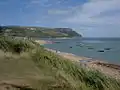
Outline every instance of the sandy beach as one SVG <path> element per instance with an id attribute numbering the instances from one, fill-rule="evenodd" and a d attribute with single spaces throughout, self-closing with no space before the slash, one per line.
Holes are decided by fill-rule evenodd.
<path id="1" fill-rule="evenodd" d="M 35 42 L 39 43 L 41 45 L 47 44 L 47 41 L 43 40 L 35 40 Z"/>
<path id="2" fill-rule="evenodd" d="M 93 69 L 98 70 L 102 72 L 107 75 L 117 78 L 120 78 L 120 66 L 118 65 L 113 64 L 109 64 L 109 63 L 98 60 L 97 60 L 90 58 L 79 56 L 77 56 L 71 53 L 62 52 L 58 51 L 56 52 L 56 50 L 54 50 L 46 48 L 46 50 L 56 53 L 58 55 L 59 55 L 67 59 L 73 61 L 81 63 L 79 62 L 83 61 L 85 62 L 81 64 L 85 64 L 85 67 L 89 69 Z"/>
<path id="3" fill-rule="evenodd" d="M 53 42 L 48 40 L 49 41 L 43 40 L 36 40 L 34 41 L 40 44 L 40 45 L 49 44 L 53 44 Z"/>
<path id="4" fill-rule="evenodd" d="M 46 48 L 46 50 L 56 53 L 58 55 L 62 56 L 63 57 L 72 61 L 80 62 L 78 61 L 83 60 L 89 60 L 93 58 L 89 58 L 75 55 L 76 54 L 69 53 L 58 51 L 56 52 L 56 50 Z"/>
<path id="5" fill-rule="evenodd" d="M 89 69 L 95 69 L 101 71 L 106 74 L 110 76 L 117 77 L 115 78 L 120 78 L 120 66 L 119 65 L 111 64 L 108 63 L 100 60 L 96 60 L 91 58 L 80 56 L 75 55 L 71 53 L 69 53 L 58 51 L 52 49 L 44 48 L 47 50 L 52 52 L 65 58 L 72 61 L 79 62 L 80 63 L 81 61 L 84 65 L 85 63 L 85 66 Z M 40 44 L 48 44 L 48 41 L 40 40 L 36 40 L 36 42 L 38 42 Z"/>

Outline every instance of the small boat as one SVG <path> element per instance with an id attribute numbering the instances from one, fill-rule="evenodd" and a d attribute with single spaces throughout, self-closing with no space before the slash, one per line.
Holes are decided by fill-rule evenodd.
<path id="1" fill-rule="evenodd" d="M 96 52 L 106 52 L 103 50 L 99 50 Z"/>
<path id="2" fill-rule="evenodd" d="M 71 48 L 72 48 L 72 46 L 68 47 Z"/>
<path id="3" fill-rule="evenodd" d="M 104 48 L 104 50 L 111 50 L 111 48 Z"/>

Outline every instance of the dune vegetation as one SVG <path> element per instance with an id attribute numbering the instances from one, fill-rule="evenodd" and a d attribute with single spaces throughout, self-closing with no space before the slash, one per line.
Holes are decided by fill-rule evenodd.
<path id="1" fill-rule="evenodd" d="M 17 39 L 10 37 L 5 37 L 1 36 L 0 39 L 0 73 L 1 71 L 0 78 L 0 90 L 2 90 L 3 86 L 7 86 L 8 87 L 4 90 L 10 90 L 8 89 L 13 88 L 16 90 L 120 90 L 120 80 L 105 75 L 101 72 L 90 69 L 88 70 L 86 69 L 79 65 L 81 64 L 75 64 L 77 63 L 68 60 L 57 55 L 56 54 L 46 50 L 43 46 L 41 46 L 33 41 L 34 40 L 22 39 Z"/>

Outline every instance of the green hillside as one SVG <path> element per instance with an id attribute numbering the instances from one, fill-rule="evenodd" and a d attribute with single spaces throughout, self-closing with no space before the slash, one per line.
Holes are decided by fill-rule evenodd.
<path id="1" fill-rule="evenodd" d="M 46 50 L 38 44 L 31 40 L 25 40 L 17 39 L 9 37 L 0 37 L 0 90 L 120 90 L 120 81 L 113 78 L 105 75 L 100 72 L 84 68 L 78 64 L 77 64 L 59 56 L 54 53 L 50 52 Z"/>
<path id="2" fill-rule="evenodd" d="M 50 38 L 65 37 L 81 37 L 81 35 L 69 28 L 53 28 L 39 27 L 29 27 L 15 26 L 3 26 L 1 27 L 0 28 L 1 32 L 5 35 L 14 36 L 18 36 L 25 37 L 23 36 L 34 37 L 38 37 L 45 38 L 52 37 Z"/>

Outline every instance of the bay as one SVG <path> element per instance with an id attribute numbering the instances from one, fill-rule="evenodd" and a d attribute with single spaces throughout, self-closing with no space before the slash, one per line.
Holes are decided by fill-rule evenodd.
<path id="1" fill-rule="evenodd" d="M 57 43 L 43 45 L 46 47 L 52 49 L 58 50 L 64 52 L 72 53 L 79 56 L 83 56 L 92 58 L 96 60 L 101 60 L 109 62 L 109 63 L 120 64 L 120 39 L 111 39 L 113 38 L 109 39 L 88 39 L 84 38 L 86 39 L 82 38 L 84 39 L 78 38 L 75 38 L 71 39 L 52 39 L 50 40 Z M 44 40 L 46 40 L 45 38 Z"/>

